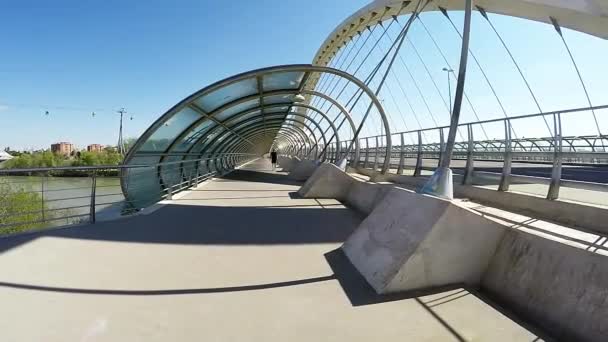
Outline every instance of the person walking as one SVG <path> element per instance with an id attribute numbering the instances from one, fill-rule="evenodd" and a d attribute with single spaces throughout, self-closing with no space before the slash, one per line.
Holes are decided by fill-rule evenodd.
<path id="1" fill-rule="evenodd" d="M 272 167 L 273 172 L 276 169 L 277 159 L 278 156 L 276 151 L 273 149 L 271 153 L 270 152 Z"/>

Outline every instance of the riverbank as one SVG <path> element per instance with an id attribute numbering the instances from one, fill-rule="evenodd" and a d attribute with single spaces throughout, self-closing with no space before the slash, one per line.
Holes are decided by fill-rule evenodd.
<path id="1" fill-rule="evenodd" d="M 76 223 L 89 219 L 93 188 L 92 178 L 80 177 L 63 177 L 29 176 L 19 175 L 21 176 L 0 176 L 0 186 L 7 189 L 13 193 L 20 193 L 30 196 L 35 196 L 38 203 L 33 210 L 23 210 L 16 208 L 6 215 L 13 216 L 11 220 L 5 220 L 4 224 L 18 223 L 24 220 L 18 212 L 41 211 L 40 219 L 51 220 L 45 223 L 42 227 L 50 227 Z M 95 207 L 96 213 L 106 216 L 120 216 L 121 211 L 124 204 L 124 198 L 120 184 L 120 178 L 107 176 L 97 178 L 95 186 Z M 0 207 L 4 203 L 0 197 Z M 0 236 L 3 233 L 0 228 Z M 40 228 L 37 224 L 35 228 Z"/>

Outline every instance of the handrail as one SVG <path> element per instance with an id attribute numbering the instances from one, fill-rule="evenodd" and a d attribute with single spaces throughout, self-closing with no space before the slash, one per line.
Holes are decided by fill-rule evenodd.
<path id="1" fill-rule="evenodd" d="M 129 164 L 109 165 L 87 166 L 65 166 L 51 167 L 29 168 L 6 168 L 0 169 L 0 174 L 6 173 L 37 172 L 60 171 L 93 171 L 98 170 L 119 169 L 142 168 L 148 168 L 153 166 L 158 167 L 158 166 L 178 164 L 197 162 L 218 159 L 216 158 L 199 158 L 201 159 L 183 160 L 153 164 Z M 253 155 L 255 154 L 233 153 L 229 155 Z"/>
<path id="2" fill-rule="evenodd" d="M 604 109 L 608 109 L 608 105 L 598 105 L 600 106 L 595 106 L 575 108 L 545 112 L 529 114 L 492 119 L 464 123 L 460 123 L 458 126 L 476 125 L 481 124 L 508 121 L 543 116 L 561 114 L 565 114 L 584 111 L 597 110 Z M 433 127 L 414 130 L 403 131 L 399 132 L 391 133 L 393 135 L 415 133 L 419 131 L 423 132 L 441 129 L 448 129 L 450 126 L 436 126 L 438 127 Z M 608 138 L 608 135 L 596 135 L 594 136 L 584 136 L 587 137 Z M 368 138 L 374 138 L 377 136 L 370 136 L 366 137 L 362 137 L 361 139 Z M 378 135 L 379 138 L 384 135 Z"/>
<path id="3" fill-rule="evenodd" d="M 193 187 L 215 176 L 230 172 L 239 166 L 259 156 L 249 153 L 228 153 L 210 157 L 150 164 L 132 164 L 85 166 L 70 166 L 14 169 L 0 169 L 0 236 L 54 226 L 76 224 L 84 222 L 95 223 L 98 216 L 102 214 L 114 217 L 133 214 L 161 200 L 171 199 L 174 194 Z M 90 182 L 85 186 L 78 180 L 74 186 L 51 182 L 53 171 L 81 171 L 85 177 L 79 178 Z M 9 176 L 37 174 L 34 181 L 2 177 Z M 116 176 L 101 177 L 102 171 L 119 171 Z M 108 182 L 100 182 L 103 177 Z M 59 182 L 65 178 L 57 177 Z M 143 169 L 147 171 L 134 171 Z"/>

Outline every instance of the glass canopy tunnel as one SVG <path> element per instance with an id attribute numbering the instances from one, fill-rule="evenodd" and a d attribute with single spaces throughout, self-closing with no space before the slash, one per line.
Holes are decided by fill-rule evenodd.
<path id="1" fill-rule="evenodd" d="M 136 142 L 125 157 L 121 184 L 124 195 L 134 208 L 143 208 L 214 175 L 222 175 L 249 161 L 262 157 L 272 149 L 277 149 L 280 154 L 315 160 L 326 161 L 330 152 L 334 161 L 347 153 L 356 159 L 359 154 L 358 139 L 352 139 L 365 121 L 365 107 L 371 116 L 378 116 L 388 133 L 389 129 L 382 107 L 373 92 L 362 82 L 346 72 L 327 67 L 308 65 L 284 65 L 250 71 L 219 81 L 196 92 L 175 105 L 152 124 Z M 352 103 L 340 103 L 326 87 L 318 87 L 318 80 L 322 78 L 330 78 L 346 92 L 352 93 L 351 98 L 358 98 Z"/>

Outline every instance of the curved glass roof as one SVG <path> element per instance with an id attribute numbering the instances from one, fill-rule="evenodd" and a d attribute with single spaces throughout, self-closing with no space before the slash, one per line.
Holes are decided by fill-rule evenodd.
<path id="1" fill-rule="evenodd" d="M 296 153 L 303 151 L 309 154 L 314 151 L 313 158 L 324 157 L 320 150 L 331 142 L 340 147 L 340 133 L 347 129 L 351 137 L 356 129 L 354 121 L 344 106 L 330 96 L 315 90 L 314 80 L 325 73 L 354 85 L 376 104 L 383 117 L 383 111 L 376 98 L 366 85 L 349 74 L 332 68 L 308 65 L 285 65 L 250 71 L 222 80 L 200 90 L 181 101 L 154 122 L 138 140 L 125 157 L 124 164 L 137 165 L 143 168 L 128 169 L 128 177 L 123 177 L 123 191 L 131 200 L 147 202 L 158 199 L 159 194 L 191 177 L 193 171 L 197 174 L 229 170 L 246 156 L 250 159 L 261 156 L 281 141 Z M 310 103 L 313 96 L 331 104 L 334 110 L 318 108 Z M 339 115 L 343 117 L 344 127 L 335 125 Z M 356 141 L 356 154 L 360 150 Z M 305 86 L 310 77 L 311 85 Z"/>

